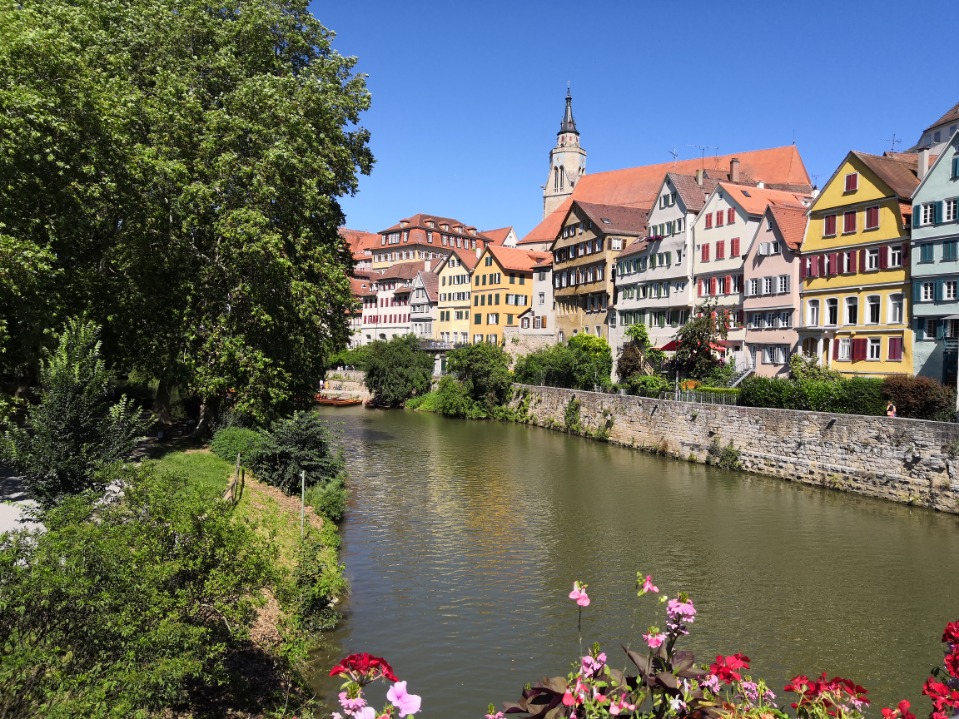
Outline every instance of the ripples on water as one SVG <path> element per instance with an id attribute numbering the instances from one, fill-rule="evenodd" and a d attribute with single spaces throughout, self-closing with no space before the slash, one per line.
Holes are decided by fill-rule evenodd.
<path id="1" fill-rule="evenodd" d="M 942 659 L 938 640 L 945 622 L 959 617 L 959 576 L 954 567 L 959 546 L 958 517 L 671 460 L 530 427 L 486 422 L 455 421 L 418 413 L 343 409 L 323 412 L 340 431 L 347 454 L 353 497 L 343 532 L 343 556 L 352 589 L 347 619 L 332 637 L 333 648 L 317 658 L 317 689 L 331 697 L 336 687 L 322 677 L 335 655 L 362 650 L 386 657 L 413 692 L 423 695 L 423 717 L 481 717 L 488 703 L 517 699 L 524 683 L 548 674 L 564 674 L 579 651 L 576 607 L 566 596 L 576 578 L 588 583 L 592 604 L 583 613 L 583 643 L 600 642 L 615 664 L 624 664 L 619 643 L 639 643 L 647 625 L 662 620 L 655 598 L 636 599 L 633 583 L 638 569 L 651 574 L 665 592 L 689 591 L 700 613 L 688 643 L 702 661 L 717 653 L 744 652 L 753 658 L 753 675 L 766 677 L 776 690 L 794 673 L 844 675 L 868 687 L 877 709 L 906 696 L 925 711 L 918 692 L 929 668 Z"/>

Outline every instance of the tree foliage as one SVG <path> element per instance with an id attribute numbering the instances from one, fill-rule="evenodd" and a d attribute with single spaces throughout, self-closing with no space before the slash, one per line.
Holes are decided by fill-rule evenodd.
<path id="1" fill-rule="evenodd" d="M 23 427 L 13 427 L 5 436 L 3 446 L 6 457 L 24 477 L 29 494 L 46 510 L 68 496 L 90 489 L 102 490 L 105 485 L 99 474 L 108 465 L 128 455 L 143 428 L 136 409 L 127 398 L 113 399 L 114 376 L 107 368 L 100 351 L 99 328 L 92 323 L 70 319 L 60 339 L 58 347 L 41 368 L 41 398 L 38 404 L 29 408 Z"/>
<path id="2" fill-rule="evenodd" d="M 520 357 L 516 362 L 514 373 L 516 381 L 523 383 L 587 390 L 593 390 L 596 385 L 605 387 L 610 385 L 610 375 L 612 367 L 612 354 L 609 345 L 604 338 L 583 334 L 574 335 L 566 344 L 557 344 Z"/>
<path id="3" fill-rule="evenodd" d="M 303 411 L 286 418 L 275 421 L 269 431 L 263 433 L 246 463 L 259 479 L 281 489 L 288 494 L 299 493 L 301 485 L 301 472 L 305 472 L 307 486 L 324 485 L 341 475 L 345 469 L 344 457 L 336 448 L 326 422 L 315 412 Z"/>
<path id="4" fill-rule="evenodd" d="M 956 414 L 956 390 L 933 379 L 919 376 L 891 375 L 882 380 L 882 393 L 892 400 L 897 410 L 897 416 L 901 417 L 939 421 L 952 421 Z"/>
<path id="5" fill-rule="evenodd" d="M 110 329 L 103 341 L 109 357 L 160 381 L 160 403 L 175 386 L 198 395 L 211 408 L 232 391 L 238 410 L 264 421 L 311 393 L 329 355 L 348 338 L 347 312 L 352 303 L 347 274 L 352 260 L 336 232 L 344 218 L 336 198 L 355 191 L 358 176 L 372 167 L 367 132 L 356 124 L 370 101 L 363 76 L 353 74 L 354 61 L 333 51 L 329 32 L 308 13 L 306 0 L 229 0 L 211 5 L 200 0 L 29 0 L 0 8 L 0 162 L 0 235 L 31 253 L 37 282 L 16 281 L 17 303 L 1 317 L 11 326 L 28 324 L 27 299 L 58 278 L 49 308 L 38 305 L 49 327 L 62 308 L 81 308 Z M 9 363 L 29 356 L 34 337 L 8 342 Z"/>
<path id="6" fill-rule="evenodd" d="M 477 403 L 487 412 L 491 412 L 494 407 L 502 405 L 509 399 L 512 383 L 512 376 L 509 369 L 510 357 L 500 346 L 484 342 L 463 347 L 449 353 L 447 369 L 463 383 L 470 398 Z"/>
<path id="7" fill-rule="evenodd" d="M 419 349 L 419 341 L 415 335 L 410 334 L 405 336 L 395 337 L 388 341 L 377 340 L 369 345 L 365 384 L 376 402 L 384 406 L 396 407 L 411 397 L 428 392 L 431 386 L 434 361 L 430 354 Z"/>
<path id="8" fill-rule="evenodd" d="M 230 520 L 231 505 L 188 488 L 184 479 L 136 466 L 118 476 L 125 490 L 106 503 L 84 496 L 69 498 L 45 516 L 46 532 L 7 534 L 0 546 L 0 633 L 6 642 L 0 656 L 0 714 L 5 716 L 84 717 L 128 717 L 184 704 L 191 686 L 217 684 L 227 679 L 226 655 L 248 636 L 258 595 L 272 575 L 273 558 L 250 525 Z"/>
<path id="9" fill-rule="evenodd" d="M 693 317 L 679 329 L 676 339 L 677 347 L 672 363 L 673 368 L 685 377 L 705 381 L 722 362 L 716 354 L 714 348 L 728 336 L 729 318 L 726 310 L 717 307 L 715 301 L 707 301 L 698 308 Z"/>

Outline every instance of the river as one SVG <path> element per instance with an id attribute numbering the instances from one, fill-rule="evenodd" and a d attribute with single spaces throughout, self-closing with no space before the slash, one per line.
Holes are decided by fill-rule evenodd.
<path id="1" fill-rule="evenodd" d="M 688 591 L 699 612 L 686 646 L 702 661 L 741 651 L 752 659 L 751 675 L 765 678 L 777 693 L 795 673 L 844 675 L 869 688 L 875 718 L 880 708 L 906 697 L 921 717 L 930 707 L 919 691 L 930 668 L 943 660 L 939 638 L 947 621 L 959 619 L 959 517 L 655 456 L 534 427 L 502 423 L 453 420 L 423 413 L 353 409 L 320 409 L 340 434 L 351 477 L 352 499 L 343 528 L 343 560 L 352 589 L 343 624 L 332 634 L 332 648 L 317 657 L 315 687 L 326 696 L 335 696 L 335 685 L 322 677 L 337 655 L 363 650 L 387 658 L 412 692 L 423 696 L 422 717 L 483 717 L 488 704 L 517 699 L 524 684 L 546 675 L 565 675 L 580 651 L 576 606 L 567 596 L 575 580 L 586 582 L 592 602 L 581 615 L 584 647 L 598 640 L 616 667 L 628 666 L 620 645 L 644 646 L 641 635 L 650 623 L 664 623 L 655 597 L 635 597 L 636 571 L 650 574 L 664 593 Z"/>

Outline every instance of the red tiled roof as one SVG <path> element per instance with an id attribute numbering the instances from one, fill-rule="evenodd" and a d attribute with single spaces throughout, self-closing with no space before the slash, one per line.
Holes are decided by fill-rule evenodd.
<path id="1" fill-rule="evenodd" d="M 580 208 L 600 231 L 606 234 L 614 233 L 619 234 L 634 235 L 645 234 L 649 211 L 641 208 L 590 203 L 588 202 L 574 201 L 573 205 Z M 574 212 L 571 207 L 570 213 Z"/>
<path id="2" fill-rule="evenodd" d="M 437 295 L 439 287 L 439 276 L 435 272 L 420 271 L 418 275 L 422 282 L 428 298 L 432 301 L 437 301 Z"/>
<path id="3" fill-rule="evenodd" d="M 951 121 L 959 120 L 959 103 L 957 103 L 935 122 L 925 129 L 923 133 L 940 125 L 949 123 Z"/>
<path id="4" fill-rule="evenodd" d="M 911 155 L 904 157 L 884 157 L 855 151 L 849 153 L 857 158 L 872 171 L 902 200 L 909 202 L 913 192 L 920 183 L 917 175 L 918 155 Z"/>
<path id="5" fill-rule="evenodd" d="M 787 246 L 793 250 L 798 250 L 801 246 L 803 240 L 806 224 L 806 209 L 801 207 L 795 207 L 776 205 L 769 205 L 767 211 L 773 218 Z"/>
<path id="6" fill-rule="evenodd" d="M 522 250 L 518 248 L 508 248 L 491 245 L 487 249 L 504 269 L 525 272 L 532 272 L 535 266 L 546 260 L 552 260 L 551 253 Z"/>
<path id="7" fill-rule="evenodd" d="M 376 280 L 383 279 L 397 279 L 412 280 L 418 272 L 424 270 L 424 261 L 414 261 L 395 264 L 384 270 L 382 274 L 377 277 Z"/>
<path id="8" fill-rule="evenodd" d="M 482 231 L 480 234 L 488 238 L 492 241 L 492 244 L 501 246 L 506 240 L 513 228 L 511 226 L 492 230 Z"/>
<path id="9" fill-rule="evenodd" d="M 804 202 L 805 196 L 796 193 L 725 183 L 719 183 L 719 187 L 735 202 L 751 215 L 762 215 L 768 205 L 804 208 L 808 207 Z"/>
<path id="10" fill-rule="evenodd" d="M 739 181 L 762 182 L 767 185 L 791 185 L 800 189 L 811 188 L 808 174 L 796 147 L 789 146 L 710 157 L 670 162 L 585 175 L 577 184 L 570 199 L 605 204 L 651 208 L 666 172 L 690 175 L 701 169 L 711 176 L 728 180 L 731 159 L 739 159 Z M 565 202 L 523 238 L 523 242 L 554 241 L 569 208 Z"/>
<path id="11" fill-rule="evenodd" d="M 694 175 L 685 175 L 671 172 L 666 175 L 676 190 L 687 210 L 696 214 L 704 208 L 706 199 L 718 183 L 719 179 L 709 176 L 704 176 L 702 186 L 698 183 Z"/>
<path id="12" fill-rule="evenodd" d="M 621 257 L 625 257 L 640 253 L 646 250 L 649 244 L 647 238 L 640 238 L 633 241 L 620 252 L 618 256 Z"/>
<path id="13" fill-rule="evenodd" d="M 342 226 L 338 231 L 339 235 L 348 246 L 353 257 L 356 260 L 364 259 L 375 244 L 378 244 L 379 238 L 378 234 L 357 230 L 353 230 Z"/>
<path id="14" fill-rule="evenodd" d="M 352 278 L 350 280 L 352 293 L 355 297 L 372 296 L 376 294 L 372 289 L 372 284 L 368 279 Z"/>
<path id="15" fill-rule="evenodd" d="M 471 236 L 477 234 L 476 228 L 461 221 L 455 219 L 422 213 L 417 213 L 384 230 L 380 230 L 380 234 L 407 229 L 419 228 L 430 229 L 438 231 Z M 444 224 L 449 225 L 449 230 L 442 230 L 440 226 Z M 427 221 L 433 221 L 434 227 L 428 228 Z M 461 228 L 460 230 L 454 230 L 455 226 Z M 403 223 L 407 224 L 403 228 Z"/>

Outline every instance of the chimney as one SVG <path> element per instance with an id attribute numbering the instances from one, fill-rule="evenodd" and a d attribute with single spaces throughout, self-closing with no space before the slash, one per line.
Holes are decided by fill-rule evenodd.
<path id="1" fill-rule="evenodd" d="M 697 169 L 695 175 L 696 183 L 701 187 L 703 186 L 704 178 L 704 169 Z"/>
<path id="2" fill-rule="evenodd" d="M 424 270 L 425 272 L 429 272 L 431 268 L 431 261 L 430 259 L 426 259 L 425 261 L 424 259 Z"/>
<path id="3" fill-rule="evenodd" d="M 919 180 L 922 180 L 928 172 L 929 168 L 929 148 L 927 147 L 920 150 L 918 160 L 917 176 Z"/>
<path id="4" fill-rule="evenodd" d="M 739 167 L 740 163 L 739 158 L 735 157 L 730 160 L 729 178 L 731 183 L 737 183 L 739 180 Z"/>

